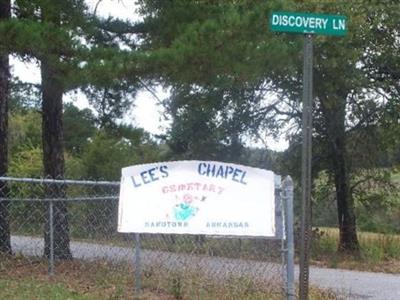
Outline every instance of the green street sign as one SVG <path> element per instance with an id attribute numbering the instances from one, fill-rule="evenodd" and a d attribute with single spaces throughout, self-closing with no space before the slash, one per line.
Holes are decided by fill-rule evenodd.
<path id="1" fill-rule="evenodd" d="M 271 31 L 282 32 L 307 33 L 327 35 L 343 36 L 343 35 L 347 34 L 347 19 L 345 16 L 337 15 L 316 14 L 308 13 L 282 12 L 273 12 L 270 17 L 269 23 Z"/>

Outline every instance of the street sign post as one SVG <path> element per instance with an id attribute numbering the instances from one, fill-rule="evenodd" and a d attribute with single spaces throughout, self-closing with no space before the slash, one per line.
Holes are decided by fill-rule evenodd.
<path id="1" fill-rule="evenodd" d="M 289 12 L 272 12 L 269 22 L 271 31 L 275 32 L 304 33 L 303 70 L 303 102 L 302 125 L 302 169 L 301 176 L 302 194 L 301 205 L 302 209 L 301 216 L 300 260 L 299 293 L 299 298 L 304 300 L 308 299 L 309 273 L 309 255 L 311 235 L 311 212 L 310 208 L 311 198 L 311 170 L 312 148 L 312 121 L 313 91 L 313 38 L 315 34 L 338 36 L 342 36 L 347 34 L 347 20 L 346 16 L 307 13 Z M 290 296 L 289 299 L 294 299 L 294 296 Z"/>
<path id="2" fill-rule="evenodd" d="M 347 19 L 345 16 L 337 15 L 314 14 L 304 13 L 281 12 L 272 12 L 270 19 L 270 27 L 271 31 L 282 32 L 302 33 L 307 34 L 317 34 L 339 36 L 347 35 Z"/>

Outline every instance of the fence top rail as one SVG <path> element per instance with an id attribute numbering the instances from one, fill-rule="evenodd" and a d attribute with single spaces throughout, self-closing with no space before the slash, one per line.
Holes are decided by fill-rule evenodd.
<path id="1" fill-rule="evenodd" d="M 8 198 L 0 197 L 0 202 L 10 201 L 17 202 L 17 201 L 22 202 L 34 202 L 38 203 L 45 202 L 75 202 L 90 201 L 111 200 L 117 200 L 120 198 L 117 196 L 103 196 L 101 197 L 76 197 L 54 198 Z"/>
<path id="2" fill-rule="evenodd" d="M 100 185 L 115 186 L 119 186 L 121 182 L 113 181 L 99 181 L 79 180 L 57 179 L 34 178 L 27 178 L 7 177 L 0 177 L 0 181 L 11 181 L 15 182 L 36 183 L 43 183 L 41 184 L 48 183 L 69 184 L 74 185 L 72 184 L 79 185 Z"/>

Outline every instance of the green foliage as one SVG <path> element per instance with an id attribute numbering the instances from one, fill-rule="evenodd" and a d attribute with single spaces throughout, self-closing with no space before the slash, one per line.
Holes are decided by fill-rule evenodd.
<path id="1" fill-rule="evenodd" d="M 386 169 L 370 169 L 359 172 L 352 182 L 353 191 L 353 195 L 356 202 L 356 211 L 359 217 L 358 223 L 361 230 L 367 231 L 387 233 L 400 232 L 400 227 L 396 227 L 396 222 L 394 222 L 395 213 L 400 209 L 399 192 L 400 187 L 393 182 L 391 178 L 391 173 L 394 170 Z M 371 215 L 369 212 L 375 212 Z"/>
<path id="2" fill-rule="evenodd" d="M 311 248 L 311 252 L 318 258 L 318 254 L 323 255 L 327 255 L 327 256 L 331 255 L 335 255 L 338 245 L 337 240 L 333 239 L 330 237 L 323 233 L 319 236 L 312 236 L 314 237 L 313 242 Z"/>
<path id="3" fill-rule="evenodd" d="M 399 233 L 400 229 L 399 222 L 396 222 L 400 208 L 399 196 L 399 186 L 396 180 L 397 173 L 393 170 L 385 169 L 364 169 L 357 172 L 351 180 L 352 192 L 355 203 L 355 211 L 357 215 L 357 225 L 360 230 L 364 231 L 386 233 Z M 332 179 L 327 172 L 320 172 L 318 176 L 314 181 L 312 208 L 314 226 L 327 226 L 332 227 L 336 226 L 337 222 L 335 195 L 335 191 L 332 185 Z"/>
<path id="4" fill-rule="evenodd" d="M 282 160 L 283 158 L 282 153 L 270 150 L 267 148 L 245 148 L 243 151 L 242 157 L 241 159 L 243 164 L 259 168 L 262 168 L 273 171 L 277 174 L 286 174 L 282 172 Z"/>
<path id="5" fill-rule="evenodd" d="M 160 152 L 159 147 L 144 130 L 125 125 L 117 125 L 106 130 L 98 130 L 94 125 L 94 114 L 88 109 L 80 110 L 72 104 L 66 104 L 64 110 L 64 135 L 66 150 L 65 154 L 66 172 L 66 178 L 83 178 L 119 180 L 121 168 L 132 164 L 152 162 L 160 159 Z M 10 130 L 9 135 L 10 159 L 9 176 L 41 178 L 43 172 L 42 160 L 43 158 L 41 138 L 42 139 L 41 117 L 38 112 L 24 106 L 10 115 Z"/>
<path id="6" fill-rule="evenodd" d="M 114 180 L 119 178 L 121 165 L 129 165 L 129 162 L 135 161 L 137 157 L 133 157 L 130 155 L 135 155 L 132 150 L 128 142 L 112 138 L 104 132 L 98 132 L 86 147 L 82 156 L 88 177 L 93 179 Z"/>
<path id="7" fill-rule="evenodd" d="M 173 123 L 170 130 L 168 144 L 174 156 L 186 159 L 212 159 L 217 160 L 220 155 L 224 152 L 225 148 L 222 141 L 228 137 L 223 137 L 223 132 L 217 128 L 213 121 L 216 116 L 217 111 L 210 105 L 215 99 L 209 95 L 205 96 L 198 94 L 191 95 L 189 90 L 183 89 L 180 91 L 176 90 L 173 94 L 173 102 L 170 103 L 170 112 L 173 117 Z"/>
<path id="8" fill-rule="evenodd" d="M 391 166 L 387 158 L 390 151 L 390 140 L 394 141 L 393 131 L 387 132 L 382 128 L 390 128 L 389 124 L 398 124 L 398 115 L 394 113 L 399 95 L 399 82 L 396 78 L 400 65 L 392 60 L 393 54 L 399 52 L 398 36 L 398 25 L 389 20 L 398 16 L 398 4 L 393 1 L 386 1 L 384 6 L 379 1 L 350 3 L 325 1 L 298 2 L 298 10 L 347 15 L 348 19 L 349 33 L 344 38 L 336 38 L 321 36 L 314 36 L 314 118 L 313 161 L 314 177 L 318 180 L 317 176 L 320 171 L 325 170 L 329 178 L 326 182 L 327 186 L 322 187 L 317 182 L 318 190 L 313 193 L 320 198 L 315 201 L 313 213 L 316 218 L 316 224 L 327 222 L 334 226 L 334 215 L 326 212 L 333 203 L 332 199 L 337 201 L 336 208 L 340 215 L 335 217 L 342 225 L 343 233 L 350 234 L 355 222 L 354 214 L 361 217 L 357 225 L 371 223 L 376 224 L 375 231 L 387 216 L 388 211 L 381 213 L 389 207 L 383 202 L 389 198 L 379 176 L 373 176 L 369 182 L 382 187 L 375 190 L 376 194 L 370 190 L 361 197 L 362 191 L 355 189 L 356 182 L 361 178 L 366 178 L 365 170 Z M 301 68 L 302 64 L 299 56 L 297 72 L 276 82 L 282 90 L 282 97 L 287 97 L 295 103 L 301 98 L 302 74 Z M 371 206 L 362 212 L 361 206 L 369 202 L 368 198 L 373 201 L 377 218 L 370 217 Z M 298 149 L 302 141 L 295 137 L 293 141 L 299 146 L 293 145 L 292 149 Z M 394 63 L 389 68 L 386 67 L 385 58 Z M 292 164 L 291 169 L 300 169 L 298 165 Z M 389 53 L 388 48 L 393 49 L 393 53 Z M 372 230 L 372 224 L 367 227 Z"/>
<path id="9" fill-rule="evenodd" d="M 94 125 L 95 117 L 90 109 L 85 109 L 81 110 L 72 104 L 68 103 L 64 105 L 63 121 L 64 123 L 64 143 L 66 151 L 75 154 L 81 154 L 90 137 L 94 135 L 96 129 Z"/>
<path id="10" fill-rule="evenodd" d="M 137 84 L 121 80 L 117 82 L 112 82 L 103 87 L 102 86 L 98 87 L 93 85 L 84 88 L 83 91 L 88 98 L 89 102 L 94 108 L 97 114 L 96 120 L 100 128 L 110 128 L 115 126 L 115 121 L 122 118 L 127 109 L 132 105 L 135 94 L 138 88 Z"/>
<path id="11" fill-rule="evenodd" d="M 43 169 L 42 160 L 43 154 L 41 148 L 37 147 L 31 147 L 33 148 L 26 147 L 26 148 L 18 152 L 13 155 L 9 167 L 9 175 L 19 177 L 27 177 L 36 178 L 41 177 L 43 173 Z"/>
<path id="12" fill-rule="evenodd" d="M 82 160 L 86 170 L 86 178 L 109 180 L 119 180 L 120 176 L 121 168 L 134 164 L 145 163 L 158 160 L 157 145 L 146 139 L 142 130 L 130 128 L 130 136 L 117 135 L 115 132 L 98 131 L 84 149 L 82 156 Z"/>
<path id="13" fill-rule="evenodd" d="M 9 147 L 10 155 L 13 156 L 13 154 L 26 148 L 33 148 L 41 146 L 41 133 L 42 135 L 41 126 L 41 118 L 40 114 L 36 111 L 32 110 L 27 110 L 26 112 L 18 113 L 14 113 L 10 115 L 9 122 Z"/>
<path id="14" fill-rule="evenodd" d="M 279 43 L 281 39 L 266 29 L 266 19 L 271 9 L 284 7 L 281 3 L 272 1 L 212 1 L 175 1 L 174 4 L 144 0 L 139 2 L 140 6 L 139 12 L 144 15 L 144 49 L 155 49 L 155 59 L 163 60 L 164 65 L 169 62 L 167 69 L 168 78 L 173 79 L 175 83 L 191 83 L 203 86 L 220 86 L 224 84 L 230 84 L 238 79 L 242 81 L 258 81 L 261 76 L 272 73 L 269 71 L 283 72 L 288 64 L 281 59 L 284 55 L 291 51 L 290 45 Z"/>
<path id="15" fill-rule="evenodd" d="M 64 154 L 65 158 L 65 176 L 66 178 L 77 179 L 81 179 L 79 178 L 85 179 L 85 167 L 81 158 L 67 153 Z"/>
<path id="16" fill-rule="evenodd" d="M 33 110 L 39 110 L 40 102 L 40 88 L 36 84 L 26 83 L 19 80 L 17 76 L 15 79 L 15 77 L 10 80 L 9 86 L 10 84 L 9 97 L 9 112 L 12 114 L 21 113 Z"/>
<path id="17" fill-rule="evenodd" d="M 400 257 L 400 236 L 392 234 L 382 234 L 363 232 L 358 233 L 361 249 L 361 255 L 356 257 L 350 257 L 347 255 L 343 255 L 336 253 L 338 245 L 338 230 L 331 228 L 318 228 L 314 230 L 314 234 L 311 247 L 311 259 L 319 263 L 323 262 L 326 266 L 335 268 L 358 269 L 356 270 L 374 271 L 394 273 L 398 273 L 398 265 L 386 266 L 388 261 L 397 261 Z"/>
<path id="18" fill-rule="evenodd" d="M 245 136 L 251 134 L 258 136 L 260 128 L 270 127 L 266 131 L 270 132 L 279 127 L 278 122 L 272 118 L 277 112 L 264 106 L 263 100 L 272 88 L 271 82 L 273 78 L 283 75 L 292 66 L 289 62 L 296 48 L 296 43 L 283 43 L 281 36 L 273 35 L 266 27 L 266 19 L 272 9 L 282 8 L 283 4 L 276 2 L 238 1 L 177 1 L 172 4 L 152 1 L 140 1 L 140 11 L 144 16 L 144 42 L 142 47 L 152 53 L 151 60 L 162 67 L 157 70 L 166 85 L 172 85 L 172 96 L 165 102 L 173 123 L 167 137 L 173 158 L 212 159 L 240 162 Z"/>

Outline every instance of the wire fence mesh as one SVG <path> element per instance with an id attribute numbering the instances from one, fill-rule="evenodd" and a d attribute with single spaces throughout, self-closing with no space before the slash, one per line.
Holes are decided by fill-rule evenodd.
<path id="1" fill-rule="evenodd" d="M 18 269 L 15 264 L 15 257 L 21 259 L 16 265 L 28 267 L 33 272 L 44 272 L 47 265 L 49 273 L 60 274 L 74 270 L 97 266 L 114 273 L 121 273 L 133 280 L 135 265 L 135 234 L 123 234 L 117 232 L 119 182 L 105 182 L 16 178 L 2 178 L 0 180 L 0 190 L 1 216 L 6 217 L 10 232 L 11 247 L 13 255 L 3 255 L 0 264 L 0 272 L 11 267 Z M 144 287 L 166 289 L 185 298 L 183 293 L 205 293 L 204 297 L 216 290 L 224 289 L 232 295 L 231 299 L 239 299 L 241 294 L 250 292 L 270 298 L 284 298 L 283 241 L 259 238 L 238 238 L 195 235 L 176 235 L 140 234 L 140 242 L 141 280 Z M 54 267 L 46 261 L 54 259 Z M 91 274 L 99 269 L 91 269 Z M 1 232 L 9 229 L 0 228 Z"/>

